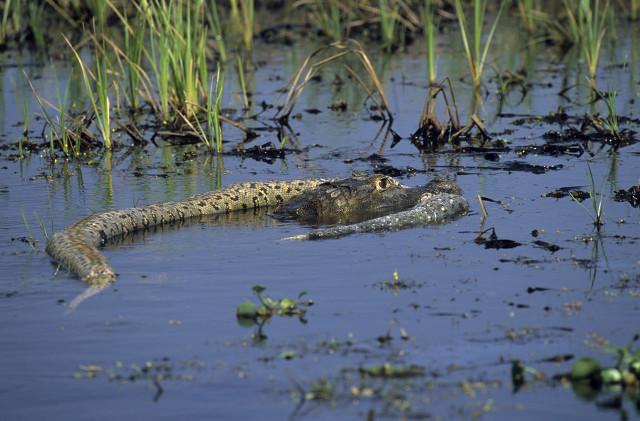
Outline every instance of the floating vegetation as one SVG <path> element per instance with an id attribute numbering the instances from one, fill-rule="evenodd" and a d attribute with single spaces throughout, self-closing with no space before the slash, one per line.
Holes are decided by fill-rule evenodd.
<path id="1" fill-rule="evenodd" d="M 274 299 L 269 296 L 262 296 L 266 288 L 257 284 L 252 289 L 258 299 L 258 305 L 250 300 L 246 300 L 238 305 L 236 309 L 236 317 L 241 325 L 249 326 L 254 324 L 258 326 L 258 330 L 253 337 L 256 342 L 263 342 L 267 337 L 262 331 L 265 324 L 275 316 L 280 316 L 297 317 L 302 323 L 306 323 L 305 315 L 308 307 L 313 305 L 313 301 L 309 299 L 303 301 L 302 298 L 306 295 L 306 291 L 301 292 L 296 299 L 285 297 L 278 299 Z"/>

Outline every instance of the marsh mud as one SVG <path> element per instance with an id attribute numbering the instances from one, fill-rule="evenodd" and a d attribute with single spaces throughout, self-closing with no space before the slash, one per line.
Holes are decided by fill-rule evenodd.
<path id="1" fill-rule="evenodd" d="M 428 88 L 422 47 L 414 43 L 401 52 L 386 54 L 376 45 L 366 46 L 386 91 L 394 118 L 392 133 L 363 106 L 367 96 L 355 82 L 335 83 L 336 77 L 349 81 L 342 66 L 324 67 L 302 94 L 289 121 L 284 149 L 272 118 L 279 93 L 306 55 L 317 46 L 290 39 L 278 28 L 262 33 L 262 39 L 296 42 L 294 49 L 256 39 L 250 75 L 254 105 L 244 114 L 256 137 L 225 126 L 225 154 L 217 156 L 196 142 L 168 142 L 153 124 L 139 126 L 145 143 L 135 142 L 124 130 L 116 129 L 117 148 L 110 154 L 90 150 L 78 161 L 51 154 L 40 136 L 43 122 L 38 104 L 23 76 L 23 69 L 40 95 L 53 100 L 68 87 L 79 103 L 83 101 L 76 71 L 70 78 L 68 62 L 38 60 L 27 53 L 5 53 L 0 59 L 0 277 L 0 415 L 2 419 L 284 419 L 375 419 L 379 417 L 526 419 L 617 419 L 638 416 L 638 401 L 626 397 L 616 405 L 598 405 L 596 396 L 574 394 L 569 384 L 553 377 L 569 371 L 574 357 L 593 356 L 611 365 L 617 357 L 600 352 L 604 344 L 625 345 L 640 329 L 640 282 L 638 193 L 640 149 L 637 143 L 640 62 L 635 54 L 640 41 L 636 24 L 618 26 L 617 40 L 608 42 L 597 84 L 617 93 L 617 111 L 627 140 L 616 143 L 583 125 L 584 116 L 607 113 L 601 102 L 594 102 L 575 58 L 520 40 L 516 29 L 498 31 L 496 68 L 505 68 L 515 61 L 527 67 L 527 88 L 497 94 L 497 82 L 488 76 L 479 102 L 465 78 L 466 65 L 456 33 L 444 34 L 439 43 L 439 72 L 453 79 L 462 120 L 476 110 L 491 138 L 481 136 L 433 146 L 411 141 Z M 68 312 L 68 306 L 86 286 L 56 266 L 43 251 L 46 236 L 94 212 L 182 198 L 246 180 L 347 177 L 354 171 L 387 173 L 414 187 L 437 175 L 457 180 L 471 205 L 470 215 L 444 225 L 384 234 L 360 234 L 337 240 L 298 242 L 281 240 L 313 228 L 253 212 L 191 221 L 129 236 L 107 244 L 103 251 L 118 273 L 117 283 Z M 306 324 L 289 317 L 274 317 L 261 326 L 238 324 L 235 306 L 253 297 L 252 286 L 264 284 L 275 297 L 295 296 L 305 290 L 316 304 L 306 310 Z M 22 97 L 32 113 L 24 159 L 18 159 L 17 140 L 22 134 Z M 223 107 L 241 110 L 238 84 L 230 71 Z M 513 383 L 514 361 L 543 375 Z M 602 204 L 604 224 L 596 231 L 590 190 Z M 488 213 L 484 219 L 478 195 Z"/>

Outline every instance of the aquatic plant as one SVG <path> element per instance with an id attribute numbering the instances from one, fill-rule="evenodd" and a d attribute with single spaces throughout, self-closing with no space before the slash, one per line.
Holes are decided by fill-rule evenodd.
<path id="1" fill-rule="evenodd" d="M 384 112 L 383 118 L 393 122 L 393 117 L 381 83 L 375 71 L 367 54 L 358 42 L 353 40 L 347 40 L 343 42 L 336 42 L 314 51 L 306 57 L 290 81 L 286 98 L 284 103 L 274 117 L 283 123 L 287 123 L 296 101 L 319 68 L 327 64 L 351 55 L 356 56 L 370 82 L 373 84 L 373 90 L 369 89 L 357 73 L 348 66 L 344 66 L 354 78 L 367 92 L 370 99 L 376 101 L 374 93 L 378 96 L 377 108 Z"/>
<path id="2" fill-rule="evenodd" d="M 214 37 L 216 41 L 217 50 L 220 56 L 220 58 L 223 62 L 227 60 L 226 46 L 225 41 L 225 37 L 220 20 L 216 1 L 212 1 L 207 9 L 207 21 Z"/>
<path id="3" fill-rule="evenodd" d="M 83 82 L 93 110 L 103 142 L 103 146 L 109 151 L 112 147 L 110 112 L 109 83 L 107 73 L 107 59 L 105 54 L 98 52 L 98 49 L 94 54 L 94 74 L 90 71 L 83 61 L 78 52 L 67 38 L 63 35 L 64 39 L 71 49 L 79 65 L 82 74 Z"/>
<path id="4" fill-rule="evenodd" d="M 603 179 L 599 193 L 596 192 L 595 182 L 591 168 L 588 165 L 588 172 L 589 192 L 591 207 L 591 211 L 582 203 L 580 199 L 571 192 L 570 193 L 571 198 L 587 212 L 593 220 L 593 224 L 596 228 L 599 231 L 604 223 L 603 214 L 603 195 L 605 183 Z"/>
<path id="5" fill-rule="evenodd" d="M 220 120 L 221 106 L 224 84 L 224 75 L 221 71 L 220 65 L 218 66 L 216 74 L 215 96 L 213 99 L 213 80 L 211 84 L 209 96 L 207 104 L 207 117 L 211 139 L 215 138 L 216 149 L 218 154 L 223 153 L 223 142 L 222 129 Z"/>
<path id="6" fill-rule="evenodd" d="M 132 110 L 137 110 L 140 106 L 138 92 L 141 78 L 142 66 L 142 61 L 144 50 L 144 46 L 146 29 L 146 25 L 136 25 L 136 30 L 132 30 L 125 12 L 122 18 L 124 26 L 124 47 L 123 52 L 126 60 L 125 71 L 127 84 L 125 92 L 130 106 Z"/>
<path id="7" fill-rule="evenodd" d="M 586 62 L 590 78 L 595 79 L 597 71 L 603 39 L 606 31 L 606 19 L 610 1 L 606 1 L 602 7 L 599 0 L 580 0 L 577 4 L 568 0 L 563 0 L 564 5 L 569 25 L 569 33 L 574 43 L 578 44 L 583 58 Z"/>
<path id="8" fill-rule="evenodd" d="M 460 28 L 462 40 L 468 64 L 471 74 L 474 86 L 478 87 L 481 83 L 488 52 L 491 45 L 496 28 L 503 10 L 508 2 L 501 0 L 496 16 L 483 44 L 483 39 L 484 21 L 487 3 L 487 0 L 473 0 L 473 25 L 470 29 L 467 24 L 467 20 L 464 9 L 460 0 L 455 0 L 455 8 Z"/>
<path id="9" fill-rule="evenodd" d="M 378 5 L 379 3 L 380 25 L 383 42 L 387 51 L 391 51 L 393 48 L 395 43 L 396 27 L 399 5 L 394 1 L 392 7 L 389 3 L 390 0 L 379 0 Z"/>
<path id="10" fill-rule="evenodd" d="M 307 3 L 309 10 L 309 16 L 310 20 L 315 27 L 319 28 L 322 32 L 335 41 L 340 41 L 346 36 L 348 36 L 348 29 L 345 25 L 344 21 L 349 11 L 347 7 L 346 11 L 344 4 L 338 0 L 316 0 Z"/>
<path id="11" fill-rule="evenodd" d="M 193 117 L 206 93 L 205 89 L 207 76 L 205 48 L 207 36 L 207 30 L 204 24 L 203 2 L 199 2 L 192 7 L 189 2 L 168 2 L 164 0 L 152 0 L 144 10 L 149 30 L 149 34 L 151 50 L 146 55 L 154 73 L 160 99 L 161 108 L 165 120 L 168 116 L 170 107 L 180 110 L 189 118 Z"/>
<path id="12" fill-rule="evenodd" d="M 604 98 L 604 100 L 608 113 L 606 117 L 602 121 L 605 128 L 614 138 L 615 140 L 620 141 L 620 131 L 617 112 L 616 111 L 616 99 L 617 93 L 614 91 L 609 91 Z"/>
<path id="13" fill-rule="evenodd" d="M 45 4 L 43 3 L 39 5 L 31 1 L 28 8 L 29 28 L 33 36 L 34 41 L 36 46 L 38 50 L 43 51 L 45 47 L 44 28 L 45 28 L 43 22 L 44 8 Z"/>
<path id="14" fill-rule="evenodd" d="M 528 32 L 534 32 L 536 28 L 536 15 L 540 13 L 537 9 L 537 2 L 534 0 L 517 0 L 517 5 L 518 11 L 521 17 L 525 27 Z"/>
<path id="15" fill-rule="evenodd" d="M 4 44 L 8 36 L 20 31 L 21 27 L 21 16 L 23 8 L 23 0 L 6 0 L 3 5 L 2 18 L 0 22 L 0 45 Z"/>
<path id="16" fill-rule="evenodd" d="M 434 13 L 432 2 L 432 0 L 424 0 L 423 19 L 424 33 L 428 75 L 428 79 L 430 83 L 435 82 L 437 78 L 436 57 L 435 36 Z"/>
<path id="17" fill-rule="evenodd" d="M 618 359 L 613 366 L 605 367 L 596 359 L 591 357 L 581 357 L 573 363 L 570 374 L 566 376 L 570 380 L 573 391 L 577 395 L 594 397 L 601 392 L 608 392 L 618 395 L 621 401 L 626 395 L 636 406 L 640 405 L 640 394 L 637 390 L 640 386 L 640 351 L 632 346 L 639 340 L 640 336 L 636 334 L 627 346 L 612 346 L 606 345 L 602 348 L 603 352 L 615 354 Z"/>
<path id="18" fill-rule="evenodd" d="M 468 136 L 473 128 L 477 128 L 484 139 L 489 139 L 490 137 L 479 117 L 472 113 L 468 124 L 461 126 L 459 112 L 452 84 L 449 78 L 447 78 L 438 84 L 432 84 L 430 89 L 427 95 L 419 121 L 418 128 L 411 136 L 412 142 L 421 149 L 427 149 L 432 150 L 443 144 L 457 142 Z M 445 118 L 440 118 L 436 111 L 436 102 L 440 97 L 444 103 Z"/>
<path id="19" fill-rule="evenodd" d="M 249 109 L 249 102 L 244 75 L 244 69 L 241 57 L 237 54 L 236 59 L 238 77 L 238 81 L 240 85 L 244 109 L 247 110 Z"/>
<path id="20" fill-rule="evenodd" d="M 309 306 L 313 305 L 313 301 L 309 300 L 303 301 L 302 298 L 307 294 L 306 291 L 299 293 L 296 299 L 285 297 L 278 299 L 274 299 L 269 296 L 262 296 L 266 288 L 260 285 L 255 285 L 252 289 L 258 299 L 259 305 L 250 300 L 246 300 L 238 305 L 236 309 L 236 315 L 238 319 L 245 319 L 257 321 L 265 321 L 270 319 L 274 316 L 296 316 L 303 319 Z"/>
<path id="21" fill-rule="evenodd" d="M 247 50 L 251 50 L 253 45 L 254 23 L 255 12 L 254 5 L 254 0 L 240 0 L 240 7 L 242 19 L 242 37 L 244 46 Z"/>

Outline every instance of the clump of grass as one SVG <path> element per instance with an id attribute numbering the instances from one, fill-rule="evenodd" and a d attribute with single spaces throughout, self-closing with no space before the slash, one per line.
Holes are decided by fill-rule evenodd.
<path id="1" fill-rule="evenodd" d="M 45 4 L 43 3 L 39 5 L 34 2 L 30 2 L 28 9 L 29 24 L 29 28 L 33 36 L 34 41 L 37 48 L 40 52 L 45 50 L 45 40 L 43 31 L 44 27 L 43 18 L 44 12 L 44 8 Z"/>
<path id="2" fill-rule="evenodd" d="M 472 27 L 467 26 L 467 18 L 461 0 L 455 0 L 455 8 L 460 28 L 462 40 L 468 64 L 471 74 L 474 86 L 479 87 L 481 83 L 488 52 L 491 45 L 496 28 L 503 10 L 507 2 L 502 0 L 494 21 L 483 44 L 484 22 L 487 4 L 487 0 L 473 0 L 473 16 Z"/>
<path id="3" fill-rule="evenodd" d="M 384 113 L 382 118 L 392 122 L 393 118 L 384 90 L 367 54 L 358 42 L 353 40 L 347 40 L 343 42 L 336 42 L 316 50 L 307 56 L 289 83 L 290 87 L 284 103 L 274 117 L 282 123 L 286 124 L 297 99 L 301 94 L 306 86 L 318 70 L 326 64 L 343 59 L 347 56 L 354 56 L 358 59 L 364 74 L 374 86 L 371 90 L 356 72 L 345 64 L 345 68 L 353 77 L 367 92 L 371 100 L 376 102 L 376 107 Z"/>
<path id="4" fill-rule="evenodd" d="M 190 2 L 167 2 L 163 0 L 154 0 L 143 10 L 149 29 L 151 52 L 146 55 L 154 73 L 160 100 L 160 105 L 165 121 L 168 117 L 170 108 L 181 110 L 187 117 L 192 118 L 200 107 L 206 92 L 207 71 L 206 66 L 206 48 L 207 30 L 204 24 L 203 2 L 198 2 L 191 7 Z"/>
<path id="5" fill-rule="evenodd" d="M 596 75 L 598 66 L 603 39 L 606 32 L 606 18 L 610 3 L 606 0 L 603 7 L 599 0 L 580 0 L 577 4 L 568 0 L 563 0 L 563 2 L 567 16 L 569 28 L 569 35 L 574 44 L 579 45 L 580 50 L 587 66 L 590 78 L 594 80 Z"/>
<path id="6" fill-rule="evenodd" d="M 254 0 L 240 0 L 240 6 L 242 21 L 242 37 L 244 46 L 247 50 L 251 50 L 253 45 L 254 23 L 255 12 L 254 5 Z"/>
<path id="7" fill-rule="evenodd" d="M 437 78 L 435 38 L 434 11 L 432 1 L 433 0 L 424 0 L 423 21 L 425 41 L 428 75 L 428 79 L 430 83 L 435 82 Z"/>
<path id="8" fill-rule="evenodd" d="M 396 28 L 399 5 L 395 1 L 392 6 L 389 4 L 389 0 L 379 0 L 380 24 L 383 42 L 387 51 L 391 51 L 395 45 L 397 28 Z"/>
<path id="9" fill-rule="evenodd" d="M 107 72 L 108 65 L 106 56 L 97 50 L 94 54 L 94 73 L 91 72 L 69 40 L 63 36 L 66 42 L 71 49 L 79 65 L 81 71 L 84 84 L 93 111 L 95 116 L 104 146 L 106 150 L 111 150 L 112 146 L 110 110 L 109 87 L 109 82 Z"/>
<path id="10" fill-rule="evenodd" d="M 141 77 L 142 59 L 143 58 L 146 27 L 145 25 L 137 25 L 136 30 L 132 30 L 125 11 L 123 18 L 124 27 L 124 54 L 126 61 L 125 71 L 127 84 L 125 92 L 129 103 L 132 110 L 136 110 L 140 107 L 138 91 Z"/>
<path id="11" fill-rule="evenodd" d="M 216 41 L 217 50 L 220 56 L 220 58 L 223 62 L 227 60 L 226 46 L 225 42 L 225 38 L 220 20 L 218 11 L 216 1 L 210 2 L 210 6 L 207 10 L 207 20 L 210 28 Z"/>
<path id="12" fill-rule="evenodd" d="M 536 29 L 535 20 L 536 9 L 535 0 L 517 0 L 517 7 L 525 27 L 528 32 L 532 32 Z"/>
<path id="13" fill-rule="evenodd" d="M 610 132 L 613 137 L 618 140 L 620 139 L 620 131 L 616 109 L 616 99 L 617 93 L 614 91 L 607 93 L 604 100 L 605 104 L 607 108 L 608 114 L 603 120 L 604 125 L 608 132 Z"/>
<path id="14" fill-rule="evenodd" d="M 2 15 L 2 19 L 0 22 L 0 45 L 5 44 L 7 37 L 11 36 L 20 31 L 21 27 L 21 18 L 23 7 L 23 0 L 6 0 L 3 5 Z"/>
<path id="15" fill-rule="evenodd" d="M 312 23 L 330 38 L 336 41 L 341 41 L 344 37 L 348 36 L 348 27 L 345 23 L 345 19 L 348 19 L 349 8 L 345 7 L 343 3 L 338 0 L 317 0 L 309 2 L 302 2 L 298 4 L 308 4 L 310 9 L 309 17 Z"/>
<path id="16" fill-rule="evenodd" d="M 585 210 L 591 217 L 593 221 L 593 225 L 597 228 L 598 232 L 604 224 L 603 211 L 603 193 L 605 184 L 603 179 L 599 193 L 596 192 L 595 182 L 591 168 L 588 165 L 589 196 L 590 194 L 591 211 L 581 202 L 579 198 L 570 193 L 571 198 Z"/>
<path id="17" fill-rule="evenodd" d="M 207 118 L 207 131 L 204 130 L 199 120 L 195 118 L 193 123 L 177 109 L 176 111 L 183 121 L 192 131 L 195 136 L 213 152 L 215 150 L 220 156 L 223 151 L 223 139 L 221 122 L 223 119 L 221 112 L 221 103 L 224 85 L 224 74 L 218 65 L 215 81 L 215 93 L 214 90 L 214 81 L 212 76 L 211 80 L 207 102 L 204 110 Z"/>

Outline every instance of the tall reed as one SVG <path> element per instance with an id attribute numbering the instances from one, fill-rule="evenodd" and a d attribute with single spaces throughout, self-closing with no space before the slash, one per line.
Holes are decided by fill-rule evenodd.
<path id="1" fill-rule="evenodd" d="M 210 6 L 207 10 L 207 20 L 210 28 L 216 41 L 217 50 L 223 62 L 227 60 L 226 46 L 225 42 L 225 38 L 220 20 L 218 11 L 216 1 L 210 2 Z"/>
<path id="2" fill-rule="evenodd" d="M 215 99 L 213 99 L 213 81 L 211 82 L 207 111 L 208 121 L 210 133 L 215 137 L 216 147 L 217 154 L 222 154 L 223 150 L 223 145 L 222 128 L 220 120 L 221 104 L 224 85 L 224 75 L 221 71 L 220 65 L 218 66 L 216 74 Z"/>
<path id="3" fill-rule="evenodd" d="M 603 40 L 606 32 L 606 20 L 609 8 L 609 0 L 606 1 L 603 7 L 599 0 L 581 0 L 577 3 L 567 0 L 563 0 L 564 9 L 567 16 L 568 29 L 564 31 L 572 43 L 578 45 L 583 59 L 586 63 L 591 80 L 595 80 Z"/>
<path id="4" fill-rule="evenodd" d="M 28 7 L 29 27 L 33 36 L 37 48 L 40 52 L 45 49 L 44 26 L 43 17 L 45 4 L 43 3 L 39 5 L 34 2 L 30 2 Z"/>
<path id="5" fill-rule="evenodd" d="M 460 28 L 462 40 L 467 60 L 471 74 L 474 86 L 478 87 L 481 83 L 488 52 L 492 42 L 498 22 L 507 2 L 505 0 L 501 0 L 499 8 L 494 21 L 483 43 L 484 22 L 487 4 L 487 0 L 473 0 L 473 24 L 471 28 L 468 27 L 467 20 L 464 9 L 460 0 L 455 0 L 455 8 Z"/>
<path id="6" fill-rule="evenodd" d="M 397 2 L 394 2 L 392 7 L 389 3 L 390 0 L 379 0 L 380 25 L 383 42 L 387 51 L 391 51 L 393 48 L 396 41 L 396 28 L 399 6 Z"/>
<path id="7" fill-rule="evenodd" d="M 429 82 L 431 83 L 435 82 L 437 78 L 436 57 L 435 36 L 434 13 L 432 2 L 432 0 L 424 0 L 423 21 L 427 62 L 428 78 Z"/>
<path id="8" fill-rule="evenodd" d="M 124 52 L 126 60 L 125 68 L 127 85 L 126 88 L 126 93 L 131 109 L 136 111 L 140 106 L 138 92 L 141 76 L 142 61 L 144 50 L 144 46 L 146 29 L 146 25 L 136 25 L 136 30 L 129 31 L 128 19 L 125 11 L 124 20 L 125 25 L 124 34 Z"/>
<path id="9" fill-rule="evenodd" d="M 253 45 L 254 23 L 255 13 L 254 4 L 254 0 L 240 0 L 240 6 L 242 18 L 242 37 L 244 46 L 247 50 L 251 50 Z"/>
<path id="10" fill-rule="evenodd" d="M 317 0 L 310 3 L 310 11 L 309 15 L 312 23 L 334 41 L 340 41 L 346 36 L 348 36 L 344 23 L 344 15 L 343 6 L 340 0 Z"/>
<path id="11" fill-rule="evenodd" d="M 238 81 L 240 85 L 243 102 L 244 111 L 249 109 L 249 101 L 246 86 L 244 74 L 244 69 L 241 57 L 239 55 L 235 57 L 237 59 L 236 63 L 237 65 Z"/>
<path id="12" fill-rule="evenodd" d="M 533 32 L 536 27 L 534 19 L 535 7 L 535 0 L 518 0 L 517 3 L 518 10 L 520 14 L 525 27 L 528 32 Z"/>
<path id="13" fill-rule="evenodd" d="M 193 117 L 199 108 L 206 93 L 206 51 L 207 29 L 204 23 L 203 2 L 198 2 L 191 7 L 191 2 L 174 2 L 163 0 L 153 0 L 149 5 L 145 14 L 149 31 L 151 52 L 146 54 L 154 74 L 160 98 L 161 107 L 164 119 L 168 117 L 170 107 L 183 111 L 189 119 Z"/>

